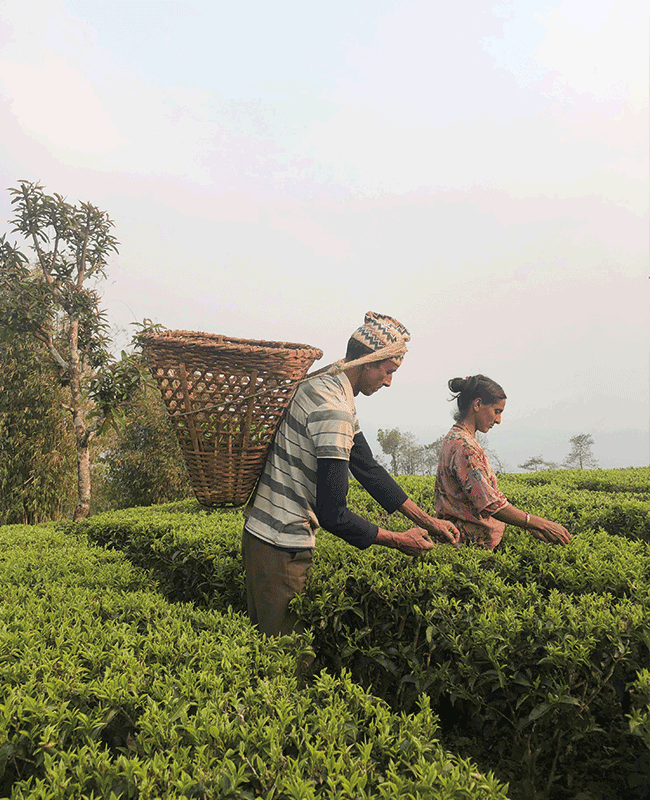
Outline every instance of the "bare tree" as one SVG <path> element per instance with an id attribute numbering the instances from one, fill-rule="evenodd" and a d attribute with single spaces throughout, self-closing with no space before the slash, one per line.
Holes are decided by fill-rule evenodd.
<path id="1" fill-rule="evenodd" d="M 572 447 L 571 451 L 562 464 L 568 468 L 577 468 L 581 469 L 585 468 L 596 467 L 598 463 L 597 459 L 593 455 L 592 449 L 594 442 L 593 437 L 589 434 L 582 433 L 575 436 L 569 440 Z"/>
<path id="2" fill-rule="evenodd" d="M 378 431 L 377 438 L 384 454 L 390 456 L 389 472 L 394 475 L 402 474 L 409 475 L 432 475 L 436 473 L 444 437 L 440 437 L 426 446 L 419 444 L 415 435 L 409 431 L 403 432 L 396 428 Z M 479 433 L 477 439 L 497 472 L 505 472 L 507 468 L 496 453 L 488 447 L 488 438 Z"/>
<path id="3" fill-rule="evenodd" d="M 422 461 L 422 471 L 424 475 L 434 475 L 436 474 L 444 437 L 443 435 L 429 444 L 423 446 Z"/>
<path id="4" fill-rule="evenodd" d="M 523 463 L 518 465 L 519 468 L 530 472 L 551 469 L 556 469 L 557 465 L 553 462 L 549 462 L 544 460 L 541 455 L 540 456 L 532 457 Z"/>
<path id="5" fill-rule="evenodd" d="M 489 439 L 487 435 L 477 431 L 476 436 L 477 441 L 486 454 L 495 472 L 499 473 L 503 473 L 507 471 L 507 466 L 498 455 L 489 445 Z"/>
<path id="6" fill-rule="evenodd" d="M 377 439 L 383 452 L 390 457 L 390 472 L 394 475 L 398 474 L 398 457 L 401 443 L 402 435 L 398 427 L 394 429 L 379 429 L 377 435 Z"/>
<path id="7" fill-rule="evenodd" d="M 398 465 L 400 474 L 411 475 L 418 475 L 421 471 L 423 451 L 423 447 L 418 444 L 416 437 L 412 432 L 408 431 L 401 435 L 400 446 L 398 456 Z"/>

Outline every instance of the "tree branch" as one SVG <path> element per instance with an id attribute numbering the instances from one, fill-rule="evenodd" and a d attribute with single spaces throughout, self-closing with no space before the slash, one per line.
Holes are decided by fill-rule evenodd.
<path id="1" fill-rule="evenodd" d="M 35 226 L 30 224 L 29 229 L 33 243 L 33 247 L 37 255 L 37 258 L 42 271 L 45 271 L 44 263 L 45 264 L 43 252 L 41 250 Z M 34 212 L 33 207 L 30 201 L 29 193 L 26 186 L 23 182 L 21 185 L 21 190 L 23 197 L 27 219 L 34 216 Z"/>
<path id="2" fill-rule="evenodd" d="M 88 241 L 90 233 L 90 211 L 87 207 L 86 212 L 86 216 L 83 242 L 77 265 L 77 287 L 81 289 L 86 276 L 85 271 Z"/>
<path id="3" fill-rule="evenodd" d="M 108 418 L 108 415 L 104 415 L 100 418 L 97 418 L 95 422 L 88 426 L 82 439 L 83 446 L 89 445 L 95 435 L 102 427 Z"/>
<path id="4" fill-rule="evenodd" d="M 44 265 L 42 268 L 42 271 L 46 281 L 50 285 L 54 285 L 54 279 L 52 278 L 51 271 L 55 266 L 58 255 L 58 248 L 60 240 L 60 236 L 57 231 L 56 235 L 52 254 L 52 258 L 50 266 L 50 269 L 46 269 Z"/>
<path id="5" fill-rule="evenodd" d="M 51 335 L 49 331 L 44 331 L 45 338 L 44 341 L 53 359 L 61 369 L 67 372 L 70 370 L 70 363 L 63 358 L 54 344 Z"/>

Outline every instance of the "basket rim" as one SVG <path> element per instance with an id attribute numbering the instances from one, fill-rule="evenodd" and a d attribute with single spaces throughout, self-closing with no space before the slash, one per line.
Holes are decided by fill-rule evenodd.
<path id="1" fill-rule="evenodd" d="M 208 348 L 216 348 L 235 351 L 242 348 L 276 352 L 283 350 L 296 350 L 307 351 L 317 355 L 315 361 L 323 356 L 323 351 L 309 344 L 281 341 L 246 339 L 211 333 L 197 331 L 177 330 L 166 330 L 164 331 L 150 331 L 141 333 L 138 337 L 144 345 L 153 345 L 166 343 L 175 344 L 186 343 L 195 346 L 204 346 Z"/>

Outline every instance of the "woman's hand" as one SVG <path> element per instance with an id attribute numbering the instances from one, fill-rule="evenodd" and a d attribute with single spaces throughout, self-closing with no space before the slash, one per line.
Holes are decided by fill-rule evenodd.
<path id="1" fill-rule="evenodd" d="M 547 543 L 566 545 L 571 539 L 571 535 L 564 526 L 541 517 L 531 515 L 511 505 L 508 505 L 494 514 L 495 518 L 512 525 L 526 529 L 535 537 Z"/>
<path id="2" fill-rule="evenodd" d="M 529 526 L 530 533 L 535 537 L 547 543 L 565 545 L 571 540 L 571 535 L 568 530 L 558 523 L 553 522 L 540 517 L 531 516 Z"/>

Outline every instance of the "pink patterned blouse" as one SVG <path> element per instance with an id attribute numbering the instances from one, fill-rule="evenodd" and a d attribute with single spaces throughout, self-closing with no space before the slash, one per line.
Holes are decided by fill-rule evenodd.
<path id="1" fill-rule="evenodd" d="M 454 425 L 444 439 L 438 466 L 435 485 L 435 508 L 437 517 L 452 521 L 461 533 L 461 543 L 471 543 L 492 551 L 501 540 L 506 525 L 492 516 L 508 504 L 508 500 L 498 488 L 496 476 L 485 453 L 473 436 L 460 426 Z"/>

